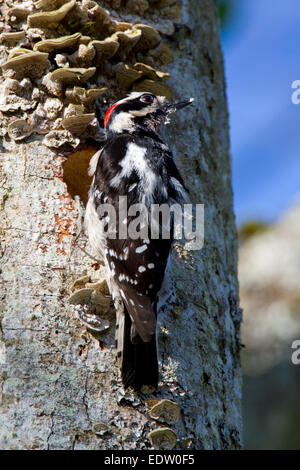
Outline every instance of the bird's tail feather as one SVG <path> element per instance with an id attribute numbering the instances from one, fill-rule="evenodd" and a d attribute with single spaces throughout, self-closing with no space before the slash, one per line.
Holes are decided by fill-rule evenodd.
<path id="1" fill-rule="evenodd" d="M 135 334 L 133 339 L 132 334 L 132 322 L 128 313 L 125 308 L 125 312 L 120 319 L 121 315 L 117 319 L 117 324 L 118 326 L 116 331 L 117 349 L 117 356 L 121 371 L 122 380 L 124 388 L 132 387 L 137 390 L 141 390 L 143 386 L 157 387 L 158 379 L 158 371 L 157 348 L 155 334 L 149 342 L 143 342 L 139 336 Z"/>

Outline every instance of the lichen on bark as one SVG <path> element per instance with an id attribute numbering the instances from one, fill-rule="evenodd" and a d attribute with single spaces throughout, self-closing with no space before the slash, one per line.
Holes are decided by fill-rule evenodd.
<path id="1" fill-rule="evenodd" d="M 236 234 L 232 204 L 231 177 L 225 83 L 216 9 L 213 0 L 183 1 L 182 18 L 175 28 L 161 33 L 174 54 L 174 61 L 167 66 L 170 77 L 168 83 L 177 97 L 195 97 L 195 106 L 184 113 L 178 114 L 166 132 L 166 138 L 171 143 L 177 163 L 190 189 L 193 203 L 205 203 L 205 242 L 202 251 L 187 251 L 180 244 L 173 253 L 170 272 L 176 297 L 170 300 L 160 312 L 158 330 L 161 379 L 158 391 L 151 397 L 123 391 L 114 359 L 114 324 L 103 333 L 89 332 L 74 316 L 67 301 L 72 283 L 84 275 L 94 279 L 101 276 L 101 265 L 84 253 L 79 245 L 89 250 L 83 235 L 75 241 L 81 224 L 82 204 L 68 192 L 63 173 L 66 154 L 55 152 L 42 144 L 43 135 L 34 134 L 18 144 L 4 135 L 1 146 L 1 157 L 3 169 L 1 238 L 2 253 L 0 366 L 1 370 L 0 449 L 141 449 L 150 447 L 149 433 L 160 428 L 170 428 L 177 438 L 175 449 L 208 449 L 241 448 L 241 376 L 239 360 L 239 331 L 240 315 L 236 269 Z M 170 400 L 180 406 L 180 419 L 169 425 L 150 415 L 146 401 L 152 398 Z M 164 23 L 171 28 L 173 21 L 167 18 Z M 118 19 L 118 10 L 113 10 L 114 18 Z M 145 24 L 145 18 L 137 18 Z"/>

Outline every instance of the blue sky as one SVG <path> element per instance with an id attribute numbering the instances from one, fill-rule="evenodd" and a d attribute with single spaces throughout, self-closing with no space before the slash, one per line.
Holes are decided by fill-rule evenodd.
<path id="1" fill-rule="evenodd" d="M 223 50 L 225 57 L 225 63 L 230 116 L 232 157 L 233 161 L 233 181 L 235 208 L 238 224 L 253 218 L 269 221 L 275 221 L 284 210 L 299 198 L 300 190 L 300 105 L 293 105 L 291 101 L 291 85 L 294 80 L 300 80 L 300 0 L 235 0 L 236 7 L 234 15 L 223 34 Z"/>

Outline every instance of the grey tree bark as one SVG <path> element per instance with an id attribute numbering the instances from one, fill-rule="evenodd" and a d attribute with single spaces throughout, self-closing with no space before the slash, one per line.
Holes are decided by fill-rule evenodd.
<path id="1" fill-rule="evenodd" d="M 1 374 L 0 449 L 145 449 L 150 447 L 184 449 L 239 449 L 241 445 L 241 384 L 239 327 L 241 318 L 238 300 L 237 265 L 237 243 L 232 198 L 227 105 L 217 9 L 213 0 L 183 0 L 180 19 L 175 1 L 148 1 L 130 2 L 99 2 L 114 21 L 155 25 L 166 45 L 172 50 L 175 59 L 164 67 L 170 75 L 168 85 L 177 98 L 195 97 L 195 106 L 177 115 L 167 130 L 167 138 L 174 150 L 176 161 L 190 190 L 192 202 L 205 204 L 205 243 L 201 251 L 187 251 L 184 245 L 178 245 L 172 255 L 171 275 L 176 299 L 172 298 L 160 312 L 158 331 L 161 379 L 158 391 L 152 396 L 123 392 L 114 356 L 114 323 L 110 312 L 96 299 L 96 304 L 103 312 L 105 327 L 102 332 L 92 332 L 79 322 L 68 299 L 72 290 L 90 289 L 84 294 L 96 297 L 97 290 L 93 284 L 103 275 L 100 265 L 81 250 L 87 244 L 84 235 L 77 241 L 83 207 L 68 178 L 78 178 L 77 189 L 88 183 L 80 165 L 67 174 L 65 143 L 70 139 L 78 150 L 83 140 L 56 124 L 46 123 L 42 134 L 32 127 L 33 120 L 30 104 L 41 90 L 41 100 L 51 99 L 52 113 L 64 99 L 60 91 L 47 86 L 27 68 L 22 71 L 14 65 L 6 66 L 8 54 L 18 39 L 1 35 L 2 85 L 7 82 L 11 90 L 2 96 L 1 160 L 3 168 L 1 233 L 2 251 L 0 365 Z M 19 25 L 2 33 L 19 30 L 45 39 L 55 37 L 56 32 L 38 33 L 37 18 L 28 20 L 28 11 L 19 17 L 8 0 L 4 3 L 3 24 Z M 97 86 L 109 85 L 108 98 L 122 98 L 122 78 L 117 89 L 109 70 L 106 82 L 96 81 Z M 84 1 L 88 19 L 92 21 L 96 2 Z M 73 56 L 74 65 L 88 68 L 94 64 Z M 15 116 L 26 121 L 15 132 L 11 123 Z M 23 90 L 14 93 L 13 88 L 18 86 L 9 80 L 19 81 Z M 46 0 L 37 3 L 40 9 L 48 10 Z M 56 61 L 65 65 L 66 55 L 60 54 Z M 52 2 L 59 9 L 67 3 Z M 157 61 L 161 59 L 162 49 L 158 50 Z M 121 66 L 126 61 L 120 53 Z M 73 10 L 82 5 L 78 0 Z M 11 103 L 22 103 L 14 108 Z"/>

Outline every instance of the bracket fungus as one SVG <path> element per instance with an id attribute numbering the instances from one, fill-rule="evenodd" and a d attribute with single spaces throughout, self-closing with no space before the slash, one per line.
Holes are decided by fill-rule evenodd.
<path id="1" fill-rule="evenodd" d="M 155 403 L 153 405 L 149 411 L 149 414 L 152 418 L 164 421 L 169 424 L 173 424 L 178 422 L 180 418 L 180 408 L 178 404 L 166 399 L 162 399 L 164 400 L 159 400 Z"/>
<path id="2" fill-rule="evenodd" d="M 100 281 L 92 282 L 87 281 L 85 286 L 93 289 L 97 291 L 100 291 L 103 295 L 104 296 L 110 299 L 111 299 L 111 297 L 106 280 L 98 280 Z"/>
<path id="3" fill-rule="evenodd" d="M 114 33 L 111 37 L 113 40 L 114 38 L 119 42 L 120 46 L 116 52 L 114 57 L 121 60 L 125 60 L 127 56 L 133 48 L 137 43 L 141 37 L 141 31 L 137 29 L 132 29 L 134 30 L 120 31 Z"/>
<path id="4" fill-rule="evenodd" d="M 58 98 L 48 97 L 42 102 L 44 103 L 39 103 L 37 107 L 36 112 L 38 115 L 37 117 L 42 117 L 40 118 L 46 117 L 46 123 L 48 120 L 50 121 L 58 118 L 63 108 L 63 104 L 61 102 Z M 40 119 L 37 119 L 37 124 L 39 120 Z"/>
<path id="5" fill-rule="evenodd" d="M 148 434 L 148 438 L 150 441 L 152 446 L 156 448 L 167 450 L 170 450 L 174 448 L 177 442 L 177 437 L 175 433 L 169 428 L 159 428 L 157 429 L 152 431 Z"/>
<path id="6" fill-rule="evenodd" d="M 84 304 L 89 302 L 90 300 L 91 295 L 93 291 L 93 289 L 84 287 L 78 290 L 77 290 L 69 297 L 68 302 L 71 304 L 77 305 L 78 304 Z"/>
<path id="7" fill-rule="evenodd" d="M 79 135 L 83 133 L 95 117 L 96 116 L 92 113 L 88 113 L 90 114 L 80 114 L 72 116 L 67 117 L 62 120 L 62 124 L 63 128 L 67 130 L 73 134 Z"/>
<path id="8" fill-rule="evenodd" d="M 89 275 L 84 275 L 74 281 L 70 289 L 72 294 L 69 298 L 69 303 L 80 303 L 90 299 L 92 292 L 101 294 L 102 297 L 101 304 L 106 306 L 110 305 L 111 301 L 111 296 L 105 279 L 100 280 L 92 281 Z"/>
<path id="9" fill-rule="evenodd" d="M 68 300 L 69 304 L 74 305 L 74 312 L 79 319 L 91 330 L 97 332 L 104 332 L 110 327 L 111 297 L 108 293 L 107 285 L 105 281 L 101 281 L 93 283 L 85 282 L 91 279 L 88 277 L 84 276 L 75 281 L 71 287 L 72 293 Z M 73 291 L 77 286 L 82 287 L 78 290 Z"/>
<path id="10" fill-rule="evenodd" d="M 87 90 L 84 88 L 75 86 L 72 88 L 67 88 L 65 92 L 66 97 L 70 102 L 77 103 L 82 103 L 87 106 L 91 105 L 92 104 L 102 95 L 107 91 L 107 87 L 99 88 L 91 88 Z"/>
<path id="11" fill-rule="evenodd" d="M 10 51 L 8 56 L 8 60 L 10 60 L 14 58 L 18 57 L 24 54 L 32 53 L 33 52 L 29 49 L 21 47 L 15 47 Z"/>
<path id="12" fill-rule="evenodd" d="M 90 43 L 91 41 L 91 37 L 89 36 L 83 36 L 83 35 L 80 37 L 79 44 L 84 44 L 86 45 Z"/>
<path id="13" fill-rule="evenodd" d="M 92 0 L 82 0 L 82 6 L 83 10 L 87 12 L 90 23 L 89 21 L 91 27 L 90 31 L 97 35 L 101 39 L 109 34 L 112 21 L 110 17 L 108 12 L 97 3 Z"/>
<path id="14" fill-rule="evenodd" d="M 55 149 L 70 145 L 74 148 L 78 147 L 80 143 L 80 139 L 77 137 L 72 136 L 72 135 L 69 131 L 65 130 L 61 130 L 57 129 L 59 130 L 53 130 L 48 133 L 45 137 L 43 141 L 43 144 L 50 148 L 54 148 Z"/>
<path id="15" fill-rule="evenodd" d="M 151 26 L 139 23 L 134 25 L 137 30 L 141 31 L 141 36 L 140 40 L 136 46 L 135 49 L 137 51 L 144 51 L 149 50 L 154 48 L 160 43 L 161 39 L 161 37 L 158 31 L 156 30 Z"/>
<path id="16" fill-rule="evenodd" d="M 108 432 L 109 432 L 109 425 L 103 422 L 97 422 L 93 424 L 92 428 L 92 432 L 97 435 L 102 436 Z"/>
<path id="17" fill-rule="evenodd" d="M 148 78 L 152 80 L 165 80 L 169 78 L 170 78 L 170 74 L 168 73 L 156 70 L 152 67 L 143 63 L 136 63 L 134 66 L 134 70 L 138 71 L 141 75 L 142 76 Z"/>
<path id="18" fill-rule="evenodd" d="M 90 276 L 88 275 L 84 275 L 74 281 L 70 288 L 71 292 L 81 289 L 85 287 L 86 283 L 90 281 Z"/>
<path id="19" fill-rule="evenodd" d="M 15 141 L 19 141 L 23 140 L 28 137 L 32 134 L 33 130 L 31 126 L 26 120 L 22 119 L 16 119 L 8 125 L 8 134 L 11 139 Z"/>
<path id="20" fill-rule="evenodd" d="M 8 61 L 1 65 L 3 72 L 4 76 L 20 80 L 24 77 L 36 78 L 40 78 L 42 76 L 49 65 L 48 58 L 48 54 L 45 53 L 29 51 L 25 49 L 20 49 L 16 51 L 14 56 L 9 58 Z"/>
<path id="21" fill-rule="evenodd" d="M 1 43 L 15 43 L 25 38 L 25 31 L 18 31 L 14 32 L 6 32 L 1 33 L 0 37 Z"/>
<path id="22" fill-rule="evenodd" d="M 71 117 L 69 116 L 74 116 L 82 114 L 84 111 L 84 106 L 81 104 L 74 104 L 70 103 L 64 110 L 64 118 Z"/>
<path id="23" fill-rule="evenodd" d="M 79 84 L 83 83 L 93 76 L 96 71 L 96 67 L 84 68 L 72 68 L 64 67 L 55 70 L 47 74 L 42 81 L 43 85 L 47 88 L 49 92 L 55 96 L 60 96 L 63 94 L 64 88 L 70 85 Z"/>
<path id="24" fill-rule="evenodd" d="M 28 79 L 24 79 L 20 82 L 14 79 L 8 78 L 1 84 L 0 95 L 0 111 L 4 113 L 9 112 L 15 112 L 19 110 L 24 111 L 31 109 L 36 105 L 35 101 L 31 95 L 30 90 L 28 93 L 24 82 Z"/>
<path id="25" fill-rule="evenodd" d="M 116 33 L 114 32 L 121 31 L 126 31 L 132 29 L 132 24 L 127 22 L 121 21 L 117 21 L 113 20 L 111 23 L 110 28 L 111 32 Z"/>
<path id="26" fill-rule="evenodd" d="M 95 40 L 90 43 L 94 48 L 96 52 L 96 65 L 99 66 L 101 65 L 107 60 L 114 56 L 119 48 L 120 44 L 117 40 L 111 37 L 109 37 L 102 41 L 99 41 Z"/>
<path id="27" fill-rule="evenodd" d="M 81 38 L 81 33 L 75 33 L 75 34 L 52 39 L 48 39 L 44 40 L 38 42 L 34 45 L 33 50 L 41 52 L 45 52 L 49 53 L 53 51 L 60 50 L 64 50 L 78 47 L 80 38 Z"/>
<path id="28" fill-rule="evenodd" d="M 119 86 L 125 89 L 129 89 L 135 81 L 141 78 L 141 74 L 136 70 L 135 70 L 128 65 L 119 63 L 116 67 L 115 69 L 117 84 L 118 82 Z"/>
<path id="29" fill-rule="evenodd" d="M 142 63 L 136 63 L 133 68 L 128 65 L 123 63 L 119 63 L 115 69 L 116 75 L 116 79 L 120 87 L 125 89 L 129 89 L 133 84 L 135 82 L 143 78 L 147 78 L 153 81 L 158 81 L 168 79 L 170 76 L 170 74 L 163 72 L 157 71 L 150 66 Z"/>
<path id="30" fill-rule="evenodd" d="M 7 16 L 12 24 L 13 22 L 14 24 L 15 25 L 24 22 L 29 14 L 32 13 L 32 4 L 29 3 L 31 2 L 25 2 L 27 3 L 23 3 L 17 4 L 8 9 Z"/>
<path id="31" fill-rule="evenodd" d="M 40 12 L 29 15 L 27 19 L 29 27 L 33 28 L 37 27 L 38 28 L 42 28 L 55 29 L 58 25 L 75 5 L 77 0 L 71 0 L 71 1 L 63 5 L 59 9 L 52 11 Z"/>
<path id="32" fill-rule="evenodd" d="M 88 45 L 82 44 L 80 44 L 78 50 L 71 55 L 67 56 L 71 64 L 77 67 L 87 67 L 91 65 L 96 54 L 95 48 L 89 43 Z"/>

